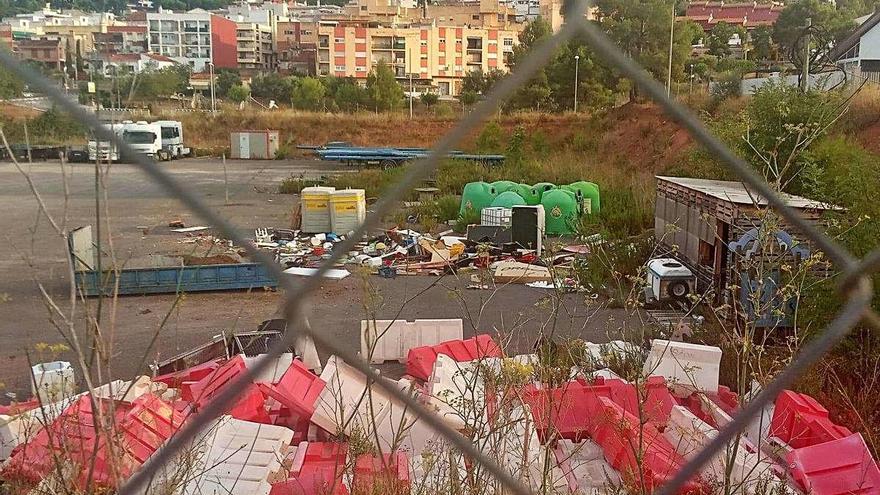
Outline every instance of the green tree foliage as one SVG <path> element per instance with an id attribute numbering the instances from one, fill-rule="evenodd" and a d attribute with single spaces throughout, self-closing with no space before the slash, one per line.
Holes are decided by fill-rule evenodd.
<path id="1" fill-rule="evenodd" d="M 294 83 L 294 79 L 275 73 L 266 73 L 254 77 L 250 85 L 252 95 L 257 98 L 261 98 L 267 100 L 273 100 L 277 103 L 285 103 L 291 101 Z"/>
<path id="2" fill-rule="evenodd" d="M 360 110 L 369 106 L 369 99 L 366 91 L 354 78 L 340 78 L 329 76 L 321 79 L 326 89 L 326 99 L 330 100 L 327 106 L 346 112 L 354 112 Z"/>
<path id="3" fill-rule="evenodd" d="M 240 84 L 232 85 L 226 92 L 226 97 L 231 101 L 235 103 L 240 103 L 246 101 L 250 95 L 250 89 Z"/>
<path id="4" fill-rule="evenodd" d="M 221 97 L 225 97 L 231 87 L 242 84 L 241 78 L 237 70 L 225 69 L 219 69 L 215 75 L 215 91 L 217 96 Z"/>
<path id="5" fill-rule="evenodd" d="M 161 97 L 165 97 L 184 92 L 188 86 L 189 78 L 189 69 L 181 64 L 160 69 L 150 68 L 140 73 L 119 77 L 117 83 L 122 99 L 127 100 L 129 95 L 137 99 L 143 100 Z"/>
<path id="6" fill-rule="evenodd" d="M 393 70 L 383 62 L 380 61 L 374 70 L 368 75 L 366 87 L 372 106 L 378 111 L 384 111 L 399 109 L 402 104 L 404 94 L 403 90 L 395 78 Z"/>
<path id="7" fill-rule="evenodd" d="M 597 0 L 596 4 L 598 21 L 602 29 L 622 48 L 624 52 L 642 65 L 658 80 L 665 81 L 667 77 L 669 45 L 669 34 L 673 5 L 672 0 Z M 684 73 L 684 64 L 689 57 L 693 40 L 696 32 L 690 22 L 677 22 L 676 26 L 673 47 L 673 80 L 682 80 Z"/>
<path id="8" fill-rule="evenodd" d="M 735 34 L 739 35 L 741 41 L 745 42 L 746 35 L 745 31 L 741 26 L 737 27 L 722 21 L 716 24 L 708 34 L 706 41 L 707 50 L 709 54 L 720 57 L 728 57 L 731 53 L 729 41 Z"/>
<path id="9" fill-rule="evenodd" d="M 7 99 L 21 96 L 25 86 L 21 80 L 9 71 L 4 68 L 0 68 L 0 99 Z"/>
<path id="10" fill-rule="evenodd" d="M 425 92 L 420 95 L 420 102 L 426 107 L 430 108 L 437 104 L 439 100 L 439 96 L 435 93 Z"/>
<path id="11" fill-rule="evenodd" d="M 752 59 L 757 60 L 770 60 L 774 53 L 773 40 L 772 36 L 774 32 L 770 26 L 762 25 L 757 27 L 751 32 L 750 36 L 752 48 L 751 55 Z"/>
<path id="12" fill-rule="evenodd" d="M 802 38 L 805 32 L 806 19 L 810 18 L 813 28 L 811 35 L 812 42 L 811 46 L 824 50 L 835 42 L 844 39 L 855 27 L 852 19 L 846 12 L 836 9 L 832 3 L 819 0 L 797 0 L 787 4 L 780 14 L 773 29 L 773 39 L 780 47 L 782 51 L 781 55 L 786 59 L 791 58 L 796 64 L 801 55 Z"/>
<path id="13" fill-rule="evenodd" d="M 303 77 L 295 80 L 293 87 L 291 101 L 293 106 L 296 108 L 315 111 L 323 108 L 325 94 L 326 88 L 319 79 L 311 77 Z"/>
<path id="14" fill-rule="evenodd" d="M 479 99 L 479 94 L 472 90 L 462 90 L 459 94 L 458 98 L 462 105 L 466 107 L 469 107 L 475 104 Z"/>

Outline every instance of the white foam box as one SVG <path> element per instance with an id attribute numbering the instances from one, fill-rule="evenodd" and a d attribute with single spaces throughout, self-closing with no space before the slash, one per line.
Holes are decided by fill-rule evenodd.
<path id="1" fill-rule="evenodd" d="M 719 371 L 722 352 L 718 347 L 655 339 L 643 367 L 643 372 L 645 376 L 657 375 L 665 377 L 669 385 L 677 390 L 695 390 L 709 392 L 717 392 L 719 381 Z"/>
<path id="2" fill-rule="evenodd" d="M 405 362 L 410 349 L 423 346 L 434 345 L 451 340 L 463 339 L 463 324 L 461 319 L 423 319 L 414 321 L 398 320 L 361 320 L 361 354 L 366 360 L 369 355 L 369 363 L 374 364 L 380 364 L 386 361 L 392 361 Z"/>
<path id="3" fill-rule="evenodd" d="M 39 398 L 42 404 L 46 404 L 56 402 L 74 394 L 76 387 L 74 371 L 70 363 L 65 361 L 55 361 L 53 362 L 40 363 L 32 366 L 32 370 L 33 380 L 31 384 L 32 391 L 34 396 Z"/>

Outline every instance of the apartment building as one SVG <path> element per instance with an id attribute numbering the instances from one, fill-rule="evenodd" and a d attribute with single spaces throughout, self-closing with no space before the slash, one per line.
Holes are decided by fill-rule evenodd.
<path id="1" fill-rule="evenodd" d="M 168 57 L 179 63 L 188 65 L 196 72 L 205 71 L 210 63 L 217 68 L 238 68 L 237 24 L 233 21 L 200 9 L 195 9 L 185 13 L 164 12 L 147 14 L 148 50 L 154 53 Z"/>
<path id="2" fill-rule="evenodd" d="M 281 21 L 277 23 L 276 34 L 276 50 L 278 59 L 277 64 L 278 70 L 287 73 L 296 73 L 308 75 L 315 75 L 317 70 L 317 23 L 304 23 L 300 21 Z"/>
<path id="3" fill-rule="evenodd" d="M 94 51 L 100 54 L 138 54 L 147 52 L 147 27 L 139 25 L 111 25 L 106 28 L 106 32 L 102 33 L 94 33 Z"/>
<path id="4" fill-rule="evenodd" d="M 380 62 L 386 63 L 400 80 L 409 80 L 411 75 L 414 82 L 421 90 L 432 90 L 443 96 L 454 96 L 460 93 L 462 80 L 469 71 L 507 70 L 508 59 L 517 40 L 517 31 L 507 30 L 429 25 L 404 27 L 372 27 L 365 25 L 330 25 L 320 24 L 318 28 L 318 74 L 365 80 L 372 69 Z"/>
<path id="5" fill-rule="evenodd" d="M 523 25 L 517 21 L 517 12 L 515 8 L 503 3 L 499 0 L 466 0 L 460 1 L 440 0 L 419 6 L 410 0 L 354 0 L 343 8 L 345 19 L 353 21 L 368 21 L 385 25 L 422 23 L 449 26 L 459 26 L 473 28 L 488 28 L 521 30 Z"/>
<path id="6" fill-rule="evenodd" d="M 277 67 L 277 55 L 275 50 L 274 31 L 272 27 L 258 23 L 246 22 L 237 22 L 237 64 L 240 69 L 251 70 L 271 70 Z"/>
<path id="7" fill-rule="evenodd" d="M 39 63 L 49 68 L 60 70 L 65 70 L 67 56 L 66 43 L 64 40 L 57 37 L 36 37 L 28 39 L 22 39 L 15 41 L 15 47 L 17 55 L 20 59 Z"/>

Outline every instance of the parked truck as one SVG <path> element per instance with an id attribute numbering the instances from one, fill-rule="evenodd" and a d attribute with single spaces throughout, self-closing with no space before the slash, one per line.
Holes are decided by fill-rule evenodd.
<path id="1" fill-rule="evenodd" d="M 146 155 L 159 161 L 165 161 L 190 155 L 190 149 L 183 144 L 183 124 L 178 121 L 159 121 L 151 123 L 146 121 L 124 121 L 120 123 L 105 124 L 106 128 L 112 132 L 120 139 L 132 147 L 136 152 Z M 116 161 L 120 160 L 120 151 L 111 141 L 99 141 L 93 138 L 88 143 L 89 160 Z"/>

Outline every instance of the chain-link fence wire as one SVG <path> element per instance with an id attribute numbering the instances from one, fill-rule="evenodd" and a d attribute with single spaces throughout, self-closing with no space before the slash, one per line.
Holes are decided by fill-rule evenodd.
<path id="1" fill-rule="evenodd" d="M 700 143 L 736 174 L 774 209 L 828 256 L 841 270 L 841 293 L 849 298 L 841 312 L 819 337 L 804 347 L 795 360 L 742 409 L 728 426 L 721 430 L 716 438 L 691 460 L 658 493 L 672 495 L 706 463 L 724 448 L 780 392 L 826 353 L 862 320 L 880 329 L 880 317 L 869 308 L 873 296 L 870 274 L 880 268 L 880 250 L 871 253 L 860 261 L 800 216 L 745 162 L 709 131 L 695 115 L 666 94 L 666 89 L 619 49 L 598 27 L 585 18 L 587 0 L 572 0 L 566 7 L 566 22 L 560 31 L 541 43 L 438 143 L 426 158 L 413 163 L 403 178 L 381 198 L 363 225 L 337 247 L 315 274 L 296 284 L 268 255 L 246 240 L 236 228 L 175 180 L 151 159 L 137 153 L 100 122 L 97 117 L 68 98 L 56 85 L 19 62 L 5 49 L 0 50 L 0 63 L 23 79 L 31 88 L 45 94 L 56 104 L 90 128 L 98 141 L 114 142 L 124 159 L 133 163 L 196 214 L 229 239 L 243 247 L 251 258 L 264 264 L 285 292 L 284 308 L 289 327 L 283 337 L 251 368 L 230 383 L 208 406 L 201 410 L 130 478 L 120 490 L 121 495 L 139 493 L 154 479 L 164 464 L 188 447 L 200 430 L 229 409 L 253 378 L 261 373 L 302 334 L 308 335 L 319 345 L 365 375 L 369 384 L 375 384 L 393 398 L 402 402 L 419 418 L 467 456 L 482 465 L 512 493 L 524 495 L 531 491 L 412 397 L 384 378 L 362 358 L 310 328 L 305 315 L 304 299 L 318 284 L 322 276 L 395 206 L 412 187 L 433 172 L 449 151 L 549 61 L 557 47 L 578 34 L 582 34 L 594 51 L 641 88 Z"/>

